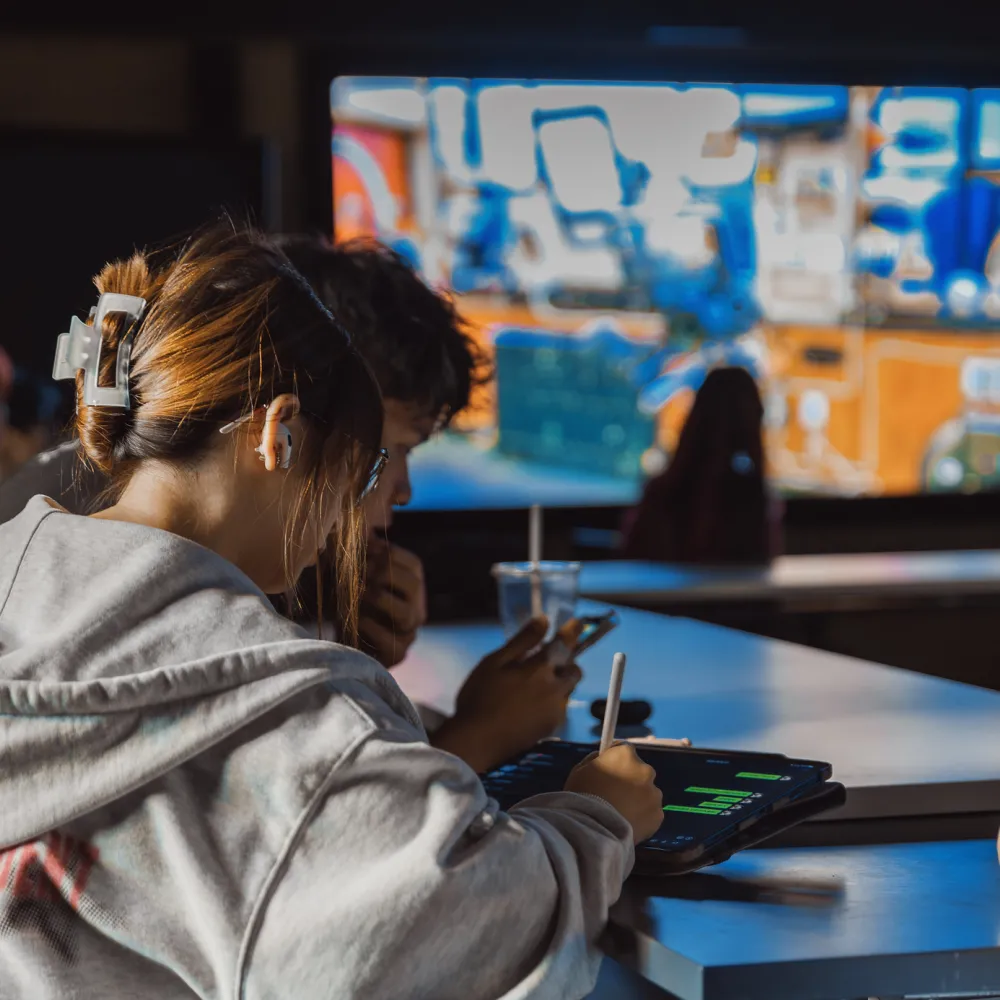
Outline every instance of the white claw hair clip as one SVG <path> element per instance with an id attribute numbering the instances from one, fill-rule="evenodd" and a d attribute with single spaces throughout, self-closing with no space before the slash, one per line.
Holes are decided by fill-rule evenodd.
<path id="1" fill-rule="evenodd" d="M 69 332 L 58 337 L 53 369 L 53 380 L 74 379 L 78 370 L 84 371 L 83 405 L 130 409 L 130 400 L 128 386 L 130 353 L 134 330 L 130 329 L 120 340 L 117 350 L 114 386 L 104 387 L 98 385 L 104 319 L 108 314 L 119 313 L 126 315 L 133 324 L 142 318 L 147 304 L 143 297 L 107 292 L 101 294 L 96 307 L 90 311 L 91 324 L 87 324 L 76 317 L 72 318 Z"/>

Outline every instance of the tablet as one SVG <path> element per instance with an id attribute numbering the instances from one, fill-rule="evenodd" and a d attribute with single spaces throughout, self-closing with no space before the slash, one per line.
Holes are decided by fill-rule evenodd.
<path id="1" fill-rule="evenodd" d="M 830 781 L 832 765 L 773 754 L 635 745 L 638 755 L 656 769 L 656 784 L 663 794 L 664 821 L 655 835 L 637 848 L 637 868 L 647 872 L 679 873 L 718 863 L 732 855 L 806 819 L 843 803 L 847 795 L 842 785 Z M 597 748 L 593 744 L 546 741 L 482 777 L 485 789 L 505 810 L 531 795 L 562 789 L 571 769 Z"/>

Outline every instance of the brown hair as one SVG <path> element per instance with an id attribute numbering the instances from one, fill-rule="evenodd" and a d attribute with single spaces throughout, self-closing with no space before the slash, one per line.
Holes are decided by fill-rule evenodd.
<path id="1" fill-rule="evenodd" d="M 642 498 L 626 527 L 623 550 L 626 557 L 693 564 L 768 564 L 774 545 L 765 477 L 762 432 L 763 404 L 753 377 L 743 368 L 717 368 L 710 372 L 699 390 L 667 469 L 647 484 Z"/>
<path id="2" fill-rule="evenodd" d="M 199 233 L 175 251 L 156 254 L 136 253 L 129 259 L 108 264 L 94 280 L 99 291 L 139 295 L 148 302 L 144 316 L 133 326 L 128 379 L 131 408 L 84 407 L 82 372 L 77 377 L 77 430 L 88 460 L 112 478 L 112 492 L 119 495 L 142 460 L 191 461 L 218 439 L 219 426 L 255 411 L 282 393 L 297 394 L 308 433 L 296 447 L 296 466 L 305 472 L 305 484 L 294 505 L 293 523 L 303 523 L 302 513 L 326 501 L 328 475 L 336 469 L 345 483 L 335 540 L 338 564 L 337 597 L 347 641 L 356 640 L 357 605 L 362 587 L 364 531 L 354 500 L 367 478 L 381 438 L 382 408 L 378 385 L 350 338 L 279 249 L 253 229 L 221 225 Z M 121 313 L 105 319 L 99 384 L 113 385 L 117 346 L 130 329 Z"/>

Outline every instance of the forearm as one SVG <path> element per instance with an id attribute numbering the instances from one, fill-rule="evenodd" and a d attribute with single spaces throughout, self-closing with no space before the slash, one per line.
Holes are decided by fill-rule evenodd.
<path id="1" fill-rule="evenodd" d="M 487 726 L 467 721 L 456 715 L 444 721 L 429 737 L 430 744 L 437 749 L 453 754 L 461 759 L 479 775 L 502 763 L 512 755 L 492 731 Z"/>

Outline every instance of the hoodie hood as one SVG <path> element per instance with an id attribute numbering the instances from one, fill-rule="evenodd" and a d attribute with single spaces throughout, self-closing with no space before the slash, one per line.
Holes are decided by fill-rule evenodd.
<path id="1" fill-rule="evenodd" d="M 26 841 L 122 797 L 222 740 L 305 689 L 347 676 L 372 686 L 391 707 L 422 732 L 416 712 L 384 668 L 357 651 L 313 638 L 274 611 L 264 594 L 235 566 L 204 547 L 159 529 L 72 515 L 39 495 L 12 521 L 0 526 L 0 848 Z"/>

